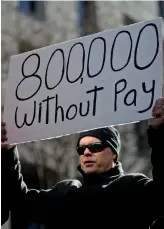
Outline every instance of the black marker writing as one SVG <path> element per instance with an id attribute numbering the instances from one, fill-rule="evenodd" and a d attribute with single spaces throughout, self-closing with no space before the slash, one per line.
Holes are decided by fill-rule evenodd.
<path id="1" fill-rule="evenodd" d="M 60 49 L 56 49 L 51 55 L 48 61 L 46 69 L 42 76 L 38 75 L 40 69 L 41 61 L 39 54 L 35 53 L 31 54 L 23 61 L 21 69 L 22 74 L 23 78 L 21 80 L 17 85 L 15 93 L 16 99 L 22 101 L 30 99 L 36 95 L 39 91 L 42 85 L 42 78 L 45 79 L 45 86 L 48 90 L 52 90 L 56 88 L 62 81 L 65 75 L 68 83 L 74 83 L 78 81 L 82 84 L 84 79 L 83 74 L 86 67 L 88 78 L 93 78 L 100 74 L 103 70 L 106 62 L 105 63 L 106 57 L 106 53 L 108 52 L 107 48 L 111 46 L 107 46 L 105 38 L 101 37 L 93 38 L 89 46 L 86 66 L 85 66 L 85 58 L 87 54 L 87 51 L 84 46 L 82 42 L 77 42 L 70 48 L 68 58 L 66 61 L 64 50 Z M 148 68 L 152 65 L 156 58 L 158 54 L 159 50 L 159 37 L 158 30 L 156 25 L 152 23 L 149 23 L 143 27 L 139 32 L 136 43 L 134 49 L 134 67 L 139 70 L 144 70 Z M 110 63 L 111 70 L 115 72 L 123 70 L 129 63 L 132 55 L 133 43 L 131 33 L 128 31 L 120 31 L 115 37 L 111 48 Z M 142 34 L 148 27 L 152 28 L 155 32 L 156 38 L 156 49 L 151 61 L 144 66 L 140 66 L 138 62 L 139 51 L 139 47 L 143 47 L 140 45 Z M 124 64 L 120 67 L 116 67 L 114 63 L 114 51 L 117 45 L 117 40 L 121 34 L 126 34 L 129 41 L 129 49 L 127 50 L 128 54 Z M 81 64 L 80 71 L 74 79 L 72 79 L 72 75 L 70 73 L 71 64 L 70 63 L 73 58 L 73 51 L 78 47 L 80 47 L 80 53 L 82 53 L 81 57 L 79 58 Z M 94 70 L 97 66 L 92 64 L 91 58 L 93 51 L 94 47 L 92 46 L 97 42 L 101 42 L 103 46 L 102 47 L 102 62 L 99 69 L 94 72 Z M 54 62 L 53 60 L 58 57 L 57 54 L 61 55 L 62 61 L 59 77 L 58 82 L 53 85 L 49 82 L 48 78 L 56 78 L 56 72 L 54 68 L 54 74 L 50 76 L 50 66 L 52 66 Z M 21 95 L 20 87 L 24 86 L 24 89 L 27 81 L 29 84 L 29 80 L 37 82 L 35 91 L 29 95 L 25 96 Z M 28 61 L 32 60 L 35 65 L 36 65 L 34 70 L 30 73 L 24 68 L 28 68 Z"/>
<path id="2" fill-rule="evenodd" d="M 39 103 L 39 110 L 38 119 L 38 123 L 42 122 L 41 121 L 42 108 L 42 103 Z"/>
<path id="3" fill-rule="evenodd" d="M 63 107 L 59 105 L 58 100 L 58 94 L 56 94 L 55 99 L 56 97 L 55 106 L 55 123 L 57 123 L 58 118 L 57 120 L 58 115 L 57 117 L 58 113 L 58 110 L 60 110 L 61 116 L 61 120 L 63 123 L 64 119 L 64 111 Z"/>
<path id="4" fill-rule="evenodd" d="M 80 116 L 84 117 L 88 115 L 90 106 L 90 102 L 88 100 L 87 102 L 87 108 L 85 113 L 83 113 L 82 109 L 83 111 L 83 105 L 82 107 L 83 103 L 81 101 L 79 108 L 79 112 Z"/>
<path id="5" fill-rule="evenodd" d="M 133 89 L 129 91 L 125 96 L 124 100 L 124 104 L 127 106 L 131 106 L 132 105 L 136 106 L 137 92 L 135 89 Z M 133 100 L 129 103 L 128 104 L 127 100 L 130 95 L 134 96 L 133 97 Z"/>
<path id="6" fill-rule="evenodd" d="M 141 28 L 136 39 L 136 45 L 132 39 L 132 34 L 128 31 L 122 31 L 116 34 L 113 40 L 113 44 L 107 44 L 105 38 L 101 37 L 94 37 L 88 46 L 88 50 L 84 47 L 83 42 L 77 42 L 72 45 L 68 51 L 68 59 L 63 49 L 57 49 L 53 51 L 46 64 L 45 72 L 42 72 L 42 66 L 40 54 L 35 53 L 31 54 L 24 59 L 21 68 L 22 78 L 16 87 L 15 94 L 17 100 L 21 101 L 25 101 L 33 98 L 32 105 L 32 111 L 30 110 L 26 113 L 21 114 L 21 109 L 17 106 L 15 110 L 15 124 L 18 128 L 22 128 L 24 125 L 31 126 L 34 122 L 39 123 L 49 124 L 52 119 L 54 124 L 61 122 L 74 120 L 78 117 L 96 116 L 98 104 L 98 97 L 102 94 L 98 93 L 105 88 L 96 86 L 85 92 L 88 100 L 75 102 L 71 104 L 62 104 L 63 99 L 59 98 L 61 93 L 66 97 L 67 85 L 64 85 L 59 94 L 55 90 L 61 83 L 64 79 L 66 83 L 72 84 L 78 82 L 82 85 L 85 80 L 84 76 L 89 78 L 93 78 L 101 74 L 102 74 L 103 70 L 108 68 L 109 73 L 115 74 L 117 78 L 117 73 L 127 67 L 130 62 L 134 64 L 133 68 L 140 70 L 144 70 L 150 67 L 157 57 L 159 50 L 159 37 L 157 25 L 150 23 Z M 118 100 L 121 99 L 125 106 L 137 106 L 137 90 L 134 88 L 127 90 L 128 80 L 122 79 L 116 82 L 114 89 L 114 111 L 118 111 Z M 152 57 L 146 63 L 141 66 L 139 59 L 143 34 L 146 28 L 152 29 L 156 36 L 155 47 Z M 115 54 L 119 39 L 121 35 L 126 35 L 129 46 L 127 49 L 127 56 L 121 66 L 117 66 Z M 150 104 L 147 104 L 146 108 L 138 109 L 138 113 L 143 113 L 149 110 L 152 106 L 154 98 L 155 88 L 155 80 L 153 80 L 151 89 L 147 89 L 146 82 L 142 82 L 142 90 L 146 95 L 151 96 L 150 100 Z M 94 58 L 98 58 L 99 56 L 95 57 L 94 48 L 94 45 L 98 47 L 101 45 L 100 53 L 101 57 L 100 66 L 97 67 L 94 63 Z M 79 56 L 77 56 L 80 66 L 77 70 L 75 67 L 75 75 L 74 77 L 72 67 L 76 49 L 78 49 Z M 42 86 L 46 88 L 42 90 L 45 94 L 44 100 L 38 102 L 35 97 Z M 23 92 L 22 94 L 23 88 L 29 87 L 30 83 L 35 83 L 33 90 L 27 90 L 26 96 Z M 110 55 L 110 66 L 105 66 L 106 62 L 106 54 Z M 61 63 L 56 72 L 54 66 L 61 58 Z M 54 90 L 53 97 L 48 96 L 50 90 Z M 55 82 L 51 83 L 52 78 L 54 77 Z M 56 73 L 59 69 L 59 73 L 56 78 Z M 104 78 L 100 83 L 104 82 Z M 47 89 L 47 94 L 44 90 Z M 51 70 L 53 66 L 54 71 Z M 96 50 L 97 53 L 98 48 Z"/>
<path id="7" fill-rule="evenodd" d="M 46 102 L 46 124 L 49 124 L 49 101 L 55 98 L 56 97 L 52 97 L 46 96 L 48 97 L 44 100 L 42 100 L 42 102 Z"/>
<path id="8" fill-rule="evenodd" d="M 67 111 L 66 111 L 66 117 L 68 120 L 71 120 L 74 119 L 76 116 L 77 115 L 77 106 L 75 104 L 72 104 L 71 106 L 69 106 L 69 108 L 67 109 Z M 69 114 L 72 109 L 74 113 L 71 118 Z M 72 108 L 73 108 L 73 109 Z"/>
<path id="9" fill-rule="evenodd" d="M 25 125 L 30 126 L 35 122 L 49 124 L 50 118 L 50 114 L 55 117 L 54 118 L 54 123 L 58 123 L 58 122 L 67 120 L 71 120 L 75 119 L 77 115 L 82 116 L 80 117 L 85 117 L 90 114 L 95 117 L 96 113 L 98 91 L 100 91 L 104 89 L 103 87 L 99 87 L 95 86 L 94 89 L 90 90 L 85 93 L 93 95 L 93 99 L 89 99 L 89 100 L 85 102 L 81 102 L 78 104 L 72 104 L 68 106 L 68 108 L 67 109 L 65 105 L 64 108 L 60 103 L 59 99 L 59 95 L 57 94 L 51 97 L 47 96 L 47 98 L 38 103 L 38 105 L 36 101 L 33 101 L 33 108 L 32 115 L 30 113 L 28 114 L 26 113 L 22 115 L 23 117 L 23 122 L 20 126 L 18 123 L 18 110 L 19 108 L 17 106 L 15 113 L 15 123 L 17 127 L 17 128 L 21 128 Z M 32 116 L 32 118 L 31 122 L 27 122 L 27 116 L 31 117 Z M 44 108 L 45 117 L 44 118 L 42 114 Z M 38 119 L 36 119 L 36 114 L 38 114 Z M 50 112 L 51 109 L 51 114 Z"/>
<path id="10" fill-rule="evenodd" d="M 110 63 L 111 65 L 111 69 L 116 72 L 116 71 L 120 71 L 125 68 L 128 64 L 130 60 L 131 56 L 132 48 L 132 38 L 130 32 L 126 31 L 122 31 L 118 33 L 115 38 L 112 46 L 111 53 Z M 121 34 L 124 33 L 128 35 L 130 42 L 130 47 L 129 54 L 127 58 L 127 63 L 126 61 L 125 65 L 120 68 L 116 69 L 115 67 L 114 69 L 113 63 L 114 49 L 117 37 Z"/>
<path id="11" fill-rule="evenodd" d="M 137 69 L 142 70 L 144 70 L 150 67 L 155 60 L 159 50 L 159 37 L 157 27 L 155 24 L 151 23 L 150 23 L 146 25 L 140 30 L 137 40 L 134 54 L 134 65 Z M 138 49 L 140 39 L 141 35 L 145 28 L 149 27 L 147 26 L 151 26 L 155 31 L 156 37 L 157 46 L 156 44 L 156 50 L 153 58 L 151 62 L 148 64 L 144 66 L 139 66 L 138 63 L 137 59 Z"/>
<path id="12" fill-rule="evenodd" d="M 84 71 L 85 56 L 85 52 L 84 45 L 80 42 L 79 42 L 75 44 L 71 47 L 68 58 L 66 70 L 66 78 L 69 83 L 74 83 L 78 81 L 82 76 Z M 82 66 L 81 71 L 79 75 L 76 79 L 72 80 L 70 80 L 69 73 L 69 65 L 71 57 L 70 58 L 71 54 L 71 53 L 73 49 L 74 48 L 78 45 L 80 45 L 82 49 Z M 82 81 L 81 82 L 82 84 Z"/>
<path id="13" fill-rule="evenodd" d="M 127 85 L 127 81 L 124 79 L 122 79 L 118 81 L 115 85 L 115 89 L 114 93 L 115 91 L 114 104 L 114 111 L 117 111 L 117 98 L 118 94 L 125 90 L 125 89 Z M 121 90 L 117 90 L 119 89 L 117 88 L 120 83 L 124 83 L 124 85 L 122 89 Z"/>
<path id="14" fill-rule="evenodd" d="M 27 100 L 31 98 L 36 95 L 40 88 L 42 84 L 42 80 L 40 76 L 37 73 L 38 70 L 40 66 L 40 56 L 37 54 L 31 54 L 31 55 L 27 57 L 24 61 L 22 65 L 21 72 L 22 70 L 22 76 L 25 77 L 21 80 L 16 88 L 16 90 L 15 95 L 18 100 L 22 101 Z M 31 79 L 32 81 L 32 78 L 38 79 L 39 82 L 37 90 L 31 95 L 27 97 L 23 98 L 19 95 L 19 90 L 18 92 L 19 87 L 23 82 L 25 83 L 26 81 Z M 28 74 L 25 74 L 24 70 L 24 66 L 27 61 L 28 60 L 32 57 L 36 57 L 37 62 L 36 66 L 36 70 L 32 73 L 27 75 Z"/>
<path id="15" fill-rule="evenodd" d="M 143 113 L 147 111 L 152 107 L 154 99 L 155 84 L 155 80 L 153 80 L 152 88 L 149 89 L 151 90 L 146 90 L 146 83 L 145 82 L 143 83 L 142 84 L 143 91 L 146 93 L 151 93 L 151 96 L 150 105 L 148 106 L 149 107 L 143 110 L 139 111 L 139 113 Z"/>
<path id="16" fill-rule="evenodd" d="M 102 37 L 97 37 L 93 39 L 90 45 L 88 54 L 87 65 L 87 73 L 90 78 L 92 78 L 100 74 L 103 69 L 105 63 L 106 51 L 106 42 L 104 38 Z M 102 41 L 103 45 L 103 50 L 102 48 L 103 52 L 103 57 L 102 64 L 100 69 L 97 73 L 91 74 L 90 71 L 90 58 L 91 50 L 93 43 L 97 40 L 98 40 Z"/>
<path id="17" fill-rule="evenodd" d="M 18 122 L 17 118 L 18 119 L 17 117 L 18 107 L 16 107 L 15 114 L 15 123 L 17 127 L 18 128 L 22 128 L 26 123 L 27 126 L 31 126 L 34 122 L 36 113 L 36 101 L 34 101 L 34 108 L 32 116 L 32 118 L 31 122 L 28 123 L 27 120 L 27 113 L 25 113 L 24 118 L 22 125 L 19 125 Z"/>
<path id="18" fill-rule="evenodd" d="M 59 122 L 58 117 L 58 115 L 61 116 L 61 121 L 63 122 L 65 119 L 65 115 L 64 108 L 60 105 L 59 104 L 58 99 L 59 101 L 58 95 L 54 96 L 56 97 L 55 108 L 55 123 Z M 66 112 L 66 118 L 69 120 L 71 120 L 75 118 L 77 114 L 78 110 L 78 106 L 74 104 L 73 104 L 69 106 Z M 87 101 L 87 110 L 85 114 L 82 114 L 82 113 L 84 102 L 80 102 L 79 108 L 79 112 L 80 116 L 84 117 L 88 115 L 90 110 L 90 101 Z M 69 117 L 69 113 L 72 107 L 76 108 L 75 109 L 75 113 L 73 117 L 71 118 Z M 60 108 L 60 113 L 58 113 L 58 112 Z"/>
<path id="19" fill-rule="evenodd" d="M 102 90 L 105 88 L 103 87 L 97 88 L 99 87 L 95 86 L 94 89 L 87 91 L 86 93 L 90 94 L 90 93 L 94 92 L 93 103 L 93 113 L 92 113 L 94 117 L 96 115 L 96 111 L 97 97 L 97 92 Z"/>
<path id="20" fill-rule="evenodd" d="M 117 104 L 118 98 L 118 94 L 122 93 L 126 88 L 127 86 L 127 81 L 124 79 L 120 80 L 115 84 L 115 95 L 114 99 L 115 97 L 114 104 L 114 111 L 117 111 Z M 126 93 L 126 94 L 124 98 L 124 103 L 126 106 L 130 106 L 132 105 L 136 106 L 137 104 L 137 90 L 135 89 L 133 89 Z M 154 99 L 155 84 L 155 80 L 153 80 L 152 82 L 152 86 L 148 91 L 146 88 L 146 84 L 144 81 L 142 84 L 142 88 L 144 93 L 151 93 L 151 97 L 149 106 L 146 109 L 138 111 L 138 113 L 143 113 L 149 110 L 152 106 Z M 129 96 L 132 96 L 132 101 L 128 103 L 127 101 Z M 120 89 L 118 89 L 118 85 L 123 83 L 123 87 Z"/>
<path id="21" fill-rule="evenodd" d="M 64 57 L 64 51 L 62 49 L 58 49 L 54 51 L 51 56 L 48 62 L 47 69 L 46 67 L 45 80 L 45 84 L 46 88 L 50 90 L 55 88 L 60 84 L 62 80 L 64 75 L 64 72 L 65 68 L 64 70 L 65 65 L 63 64 L 65 64 Z M 50 87 L 48 84 L 48 79 L 49 73 L 48 75 L 49 71 L 48 73 L 50 62 L 52 65 L 52 59 L 57 52 L 60 52 L 62 56 L 62 69 L 60 78 L 59 82 L 55 85 Z M 56 77 L 55 68 L 53 74 L 54 78 L 56 78 Z"/>

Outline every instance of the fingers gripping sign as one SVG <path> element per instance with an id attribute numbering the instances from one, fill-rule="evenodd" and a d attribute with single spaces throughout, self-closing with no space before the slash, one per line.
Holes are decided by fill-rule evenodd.
<path id="1" fill-rule="evenodd" d="M 164 124 L 164 97 L 157 99 L 153 107 L 152 112 L 152 117 L 153 117 L 150 122 L 150 123 L 154 128 L 158 128 L 160 125 Z"/>
<path id="2" fill-rule="evenodd" d="M 13 147 L 14 146 L 12 146 L 8 144 L 7 143 L 8 139 L 7 136 L 6 123 L 5 122 L 1 122 L 1 145 L 2 149 L 9 149 Z"/>
<path id="3" fill-rule="evenodd" d="M 1 129 L 1 142 L 3 143 L 7 141 L 8 140 L 6 135 L 7 135 L 6 127 L 6 123 L 4 122 L 2 122 Z"/>

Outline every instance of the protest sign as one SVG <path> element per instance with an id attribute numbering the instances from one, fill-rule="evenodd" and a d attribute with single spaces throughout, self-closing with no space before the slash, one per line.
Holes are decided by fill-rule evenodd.
<path id="1" fill-rule="evenodd" d="M 151 109 L 154 102 L 157 98 L 161 97 L 162 87 L 161 81 L 162 73 L 162 22 L 161 18 L 151 20 L 142 22 L 116 29 L 106 31 L 39 49 L 11 57 L 4 115 L 4 120 L 7 124 L 8 138 L 8 144 L 45 139 L 74 133 L 105 126 L 123 124 L 151 118 Z"/>

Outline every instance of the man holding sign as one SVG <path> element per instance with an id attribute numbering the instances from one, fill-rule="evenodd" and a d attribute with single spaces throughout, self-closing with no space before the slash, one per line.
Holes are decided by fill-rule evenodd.
<path id="1" fill-rule="evenodd" d="M 71 224 L 71 228 L 77 228 L 75 221 L 87 228 L 93 228 L 99 225 L 103 229 L 106 223 L 111 229 L 124 228 L 128 229 L 155 228 L 162 229 L 164 209 L 164 190 L 162 186 L 164 185 L 164 168 L 163 164 L 164 158 L 164 98 L 159 98 L 153 106 L 151 124 L 148 130 L 148 136 L 149 144 L 152 149 L 152 154 L 153 178 L 152 180 L 142 174 L 129 174 L 125 175 L 118 159 L 120 148 L 120 139 L 119 134 L 115 128 L 103 128 L 82 133 L 77 143 L 77 149 L 80 159 L 79 171 L 83 174 L 84 182 L 82 185 L 78 180 L 66 180 L 60 182 L 50 190 L 29 190 L 23 180 L 20 170 L 20 164 L 16 147 L 12 146 L 6 145 L 7 137 L 6 124 L 2 122 L 2 217 L 2 224 L 8 219 L 9 211 L 14 211 L 23 219 L 40 224 L 44 224 L 46 228 L 54 228 L 57 223 L 63 228 Z"/>
<path id="2" fill-rule="evenodd" d="M 4 223 L 8 218 L 9 211 L 13 211 L 21 217 L 19 219 L 46 225 L 46 229 L 55 228 L 57 222 L 63 228 L 69 225 L 73 228 L 77 228 L 77 224 L 73 221 L 77 220 L 82 227 L 91 228 L 97 227 L 104 228 L 108 224 L 110 229 L 118 229 L 122 228 L 131 229 L 147 229 L 152 225 L 161 224 L 163 215 L 164 191 L 162 187 L 164 171 L 163 163 L 164 159 L 164 98 L 160 98 L 162 89 L 161 79 L 162 73 L 162 19 L 154 19 L 114 30 L 106 31 L 100 33 L 51 46 L 12 57 L 10 63 L 9 78 L 4 115 L 4 122 L 2 126 L 2 142 L 7 144 L 2 146 L 2 222 Z M 80 181 L 71 179 L 60 182 L 50 190 L 29 190 L 24 182 L 21 174 L 17 148 L 8 145 L 29 141 L 45 139 L 77 132 L 82 132 L 76 146 L 80 161 L 79 170 L 82 174 L 84 179 L 83 185 Z M 152 180 L 142 174 L 124 174 L 121 164 L 118 160 L 121 145 L 119 134 L 115 128 L 99 128 L 114 125 L 127 123 L 152 118 L 148 131 L 149 144 L 152 149 L 153 178 Z M 155 107 L 151 109 L 155 101 Z"/>

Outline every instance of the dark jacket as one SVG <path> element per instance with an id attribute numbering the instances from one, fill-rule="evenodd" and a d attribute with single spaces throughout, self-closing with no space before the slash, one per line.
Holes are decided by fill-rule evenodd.
<path id="1" fill-rule="evenodd" d="M 17 148 L 10 149 L 9 152 L 2 151 L 1 159 L 2 161 L 2 184 L 1 199 L 2 197 L 1 216 L 2 224 L 6 222 L 8 218 L 9 211 L 15 212 L 23 219 L 45 225 L 49 228 L 62 228 L 70 226 L 73 228 L 81 227 L 90 228 L 102 228 L 107 227 L 111 229 L 120 229 L 124 228 L 129 229 L 148 229 L 151 224 L 158 218 L 163 217 L 164 211 L 164 168 L 163 164 L 164 160 L 164 125 L 155 130 L 149 127 L 148 132 L 148 141 L 151 148 L 151 155 L 153 170 L 152 169 L 153 179 L 150 179 L 142 174 L 138 173 L 124 175 L 120 161 L 117 163 L 116 167 L 105 173 L 100 175 L 86 175 L 79 169 L 85 179 L 83 184 L 77 180 L 65 180 L 58 183 L 50 190 L 29 190 L 23 180 L 20 170 L 20 164 L 17 151 Z M 161 229 L 164 227 L 160 225 Z"/>

